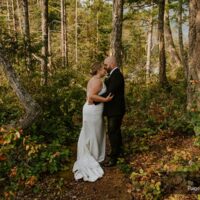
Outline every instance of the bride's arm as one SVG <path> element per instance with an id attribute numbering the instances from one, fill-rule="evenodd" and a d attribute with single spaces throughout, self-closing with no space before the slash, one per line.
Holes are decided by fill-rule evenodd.
<path id="1" fill-rule="evenodd" d="M 101 80 L 95 80 L 95 82 L 94 80 L 90 89 L 90 95 L 87 97 L 89 98 L 89 102 L 106 102 L 111 101 L 113 97 L 110 95 L 112 94 L 110 94 L 105 97 L 99 96 L 98 94 L 101 89 L 102 85 L 102 84 Z"/>

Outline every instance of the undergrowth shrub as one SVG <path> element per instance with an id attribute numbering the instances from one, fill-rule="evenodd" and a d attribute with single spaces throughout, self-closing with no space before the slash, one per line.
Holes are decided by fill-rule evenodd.
<path id="1" fill-rule="evenodd" d="M 160 130 L 170 129 L 171 131 L 181 133 L 188 133 L 192 132 L 192 124 L 186 112 L 186 97 L 185 93 L 186 89 L 186 85 L 181 82 L 176 81 L 171 82 L 172 88 L 170 92 L 167 92 L 163 89 L 159 87 L 158 83 L 153 83 L 147 87 L 145 84 L 130 82 L 127 87 L 126 101 L 127 103 L 127 113 L 125 117 L 125 121 L 124 126 L 127 129 L 128 135 L 141 136 L 145 134 L 156 134 Z"/>
<path id="2" fill-rule="evenodd" d="M 1 125 L 9 124 L 11 120 L 15 120 L 21 116 L 24 112 L 22 108 L 19 104 L 16 104 L 16 97 L 13 98 L 14 95 L 12 90 L 6 90 L 9 88 L 6 83 L 1 86 L 5 88 L 5 91 L 1 90 L 0 97 L 0 112 L 0 179 L 0 184 L 4 189 L 4 195 L 1 193 L 1 197 L 9 198 L 14 197 L 17 191 L 25 187 L 34 187 L 44 174 L 48 173 L 52 174 L 60 170 L 67 169 L 70 161 L 71 152 L 69 148 L 78 136 L 82 119 L 82 107 L 85 101 L 85 80 L 83 79 L 80 81 L 75 71 L 71 70 L 59 70 L 50 80 L 49 85 L 45 87 L 39 87 L 35 85 L 40 81 L 35 81 L 37 77 L 34 78 L 35 83 L 24 85 L 33 97 L 40 105 L 42 109 L 42 114 L 35 123 L 25 130 L 13 129 L 9 129 Z"/>

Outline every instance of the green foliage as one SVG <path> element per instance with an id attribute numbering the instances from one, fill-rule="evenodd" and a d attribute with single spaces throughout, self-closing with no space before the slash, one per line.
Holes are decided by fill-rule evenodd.
<path id="1" fill-rule="evenodd" d="M 124 173 L 129 174 L 132 170 L 131 166 L 126 162 L 124 158 L 118 158 L 117 164 L 118 166 Z"/>
<path id="2" fill-rule="evenodd" d="M 36 100 L 41 105 L 43 112 L 42 116 L 30 127 L 24 132 L 21 130 L 6 130 L 2 129 L 0 136 L 0 183 L 4 183 L 5 190 L 7 195 L 11 195 L 11 192 L 18 191 L 20 188 L 34 186 L 36 183 L 44 173 L 54 173 L 67 167 L 70 156 L 69 145 L 77 139 L 81 123 L 82 110 L 82 106 L 85 100 L 85 92 L 81 85 L 86 83 L 84 80 L 79 81 L 79 76 L 74 70 L 63 70 L 61 69 L 51 77 L 49 86 L 45 87 L 38 87 L 34 84 L 38 83 L 36 74 L 31 84 L 26 85 L 29 91 L 36 93 L 33 96 Z M 11 91 L 7 92 L 8 89 L 4 81 L 0 95 L 2 100 L 0 110 L 2 111 L 0 115 L 0 121 L 1 125 L 8 123 L 11 119 L 15 120 L 24 113 L 18 104 L 16 104 L 16 99 Z M 26 84 L 26 78 L 22 77 Z"/>
<path id="3" fill-rule="evenodd" d="M 143 198 L 148 199 L 150 200 L 159 199 L 162 197 L 161 182 L 157 180 L 151 179 L 151 182 L 147 182 L 145 181 L 148 174 L 146 173 L 141 169 L 140 168 L 139 172 L 132 172 L 130 178 L 132 181 L 133 186 L 135 191 L 140 191 L 142 195 L 143 196 L 139 198 Z"/>
<path id="4" fill-rule="evenodd" d="M 3 78 L 1 79 L 0 88 L 0 126 L 7 123 L 7 122 L 11 122 L 15 120 L 17 118 L 22 114 L 21 110 L 19 108 L 20 106 L 15 95 L 11 92 L 11 88 L 7 85 L 7 81 Z M 0 77 L 1 75 L 1 70 L 0 72 Z M 16 103 L 13 103 L 14 102 Z"/>
<path id="5" fill-rule="evenodd" d="M 127 96 L 127 108 L 128 112 L 127 116 L 126 125 L 127 127 L 128 125 L 130 134 L 137 135 L 154 134 L 161 130 L 169 129 L 174 132 L 181 133 L 188 133 L 192 132 L 193 127 L 189 120 L 189 118 L 186 112 L 186 105 L 185 86 L 186 85 L 174 82 L 172 88 L 171 92 L 167 93 L 155 84 L 150 85 L 152 86 L 147 87 L 143 85 L 135 83 L 130 83 L 127 90 L 128 91 Z"/>
<path id="6" fill-rule="evenodd" d="M 0 186 L 3 180 L 5 191 L 16 191 L 24 187 L 31 187 L 36 184 L 37 180 L 41 178 L 41 174 L 46 173 L 53 173 L 65 168 L 66 162 L 69 162 L 70 153 L 69 149 L 65 146 L 61 144 L 56 140 L 52 140 L 50 144 L 46 143 L 45 138 L 41 136 L 31 135 L 22 132 L 22 130 L 14 130 L 7 131 L 2 128 L 0 134 L 0 181 Z"/>
<path id="7" fill-rule="evenodd" d="M 78 124 L 79 126 L 79 121 L 75 121 L 81 119 L 82 106 L 85 100 L 85 92 L 80 84 L 77 84 L 76 81 L 77 81 L 74 72 L 70 72 L 66 70 L 60 72 L 53 77 L 52 78 L 52 84 L 46 87 L 40 88 L 36 94 L 35 98 L 42 108 L 44 114 L 40 118 L 37 123 L 33 125 L 34 132 L 37 134 L 49 135 L 49 139 L 56 138 L 62 143 L 68 139 L 72 140 L 75 136 L 75 139 L 77 135 L 73 136 L 72 132 L 76 130 Z"/>

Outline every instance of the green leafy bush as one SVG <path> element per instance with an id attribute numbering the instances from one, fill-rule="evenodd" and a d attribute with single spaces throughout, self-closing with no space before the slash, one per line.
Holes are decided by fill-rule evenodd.
<path id="1" fill-rule="evenodd" d="M 35 123 L 30 127 L 27 130 L 7 129 L 1 127 L 0 134 L 0 184 L 4 189 L 6 198 L 8 198 L 15 195 L 15 192 L 25 187 L 32 187 L 44 174 L 49 173 L 51 174 L 63 169 L 66 169 L 69 163 L 71 153 L 68 147 L 77 139 L 82 119 L 82 109 L 85 99 L 85 92 L 81 84 L 85 84 L 84 79 L 80 83 L 78 76 L 74 70 L 60 70 L 51 77 L 49 85 L 45 87 L 38 87 L 37 84 L 40 78 L 36 76 L 32 83 L 27 85 L 26 78 L 21 77 L 25 84 L 24 84 L 35 100 L 41 105 L 43 113 Z M 16 98 L 12 92 L 12 91 L 6 89 L 6 82 L 4 85 L 5 91 L 1 90 L 0 96 L 3 102 L 0 108 L 0 123 L 1 125 L 10 123 L 11 120 L 15 120 L 22 115 L 23 111 L 19 104 L 16 104 Z"/>
<path id="2" fill-rule="evenodd" d="M 61 145 L 58 141 L 54 140 L 49 144 L 45 143 L 45 138 L 41 136 L 29 135 L 22 132 L 22 130 L 17 130 L 13 129 L 8 131 L 2 128 L 1 127 L 0 136 L 0 185 L 3 184 L 5 191 L 10 192 L 14 192 L 18 190 L 23 187 L 29 187 L 34 186 L 37 181 L 43 173 L 53 173 L 64 168 L 67 162 L 69 162 L 70 154 L 68 147 Z"/>
<path id="3" fill-rule="evenodd" d="M 187 133 L 192 132 L 193 127 L 186 112 L 186 97 L 185 93 L 186 89 L 185 84 L 180 83 L 176 82 L 172 82 L 172 89 L 169 93 L 159 87 L 156 83 L 152 83 L 148 88 L 147 86 L 135 83 L 129 83 L 127 91 L 127 113 L 125 122 L 125 126 L 128 126 L 131 130 L 130 134 L 136 135 L 153 134 L 157 133 L 160 129 L 169 129 L 172 131 L 181 133 Z"/>

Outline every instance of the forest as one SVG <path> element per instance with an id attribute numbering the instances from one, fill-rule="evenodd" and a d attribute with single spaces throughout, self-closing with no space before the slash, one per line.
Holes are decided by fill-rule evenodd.
<path id="1" fill-rule="evenodd" d="M 194 0 L 48 0 L 0 0 L 0 199 L 11 200 L 11 199 L 28 200 L 34 199 L 49 200 L 53 199 L 106 200 L 114 199 L 119 200 L 154 200 L 158 199 L 181 200 L 188 199 L 193 200 L 200 199 L 200 94 L 200 0 Z M 87 83 L 90 78 L 91 65 L 96 61 L 102 62 L 109 55 L 115 55 L 119 67 L 125 78 L 125 89 L 126 111 L 122 125 L 122 134 L 124 149 L 124 156 L 118 159 L 116 167 L 104 168 L 105 176 L 93 184 L 74 180 L 72 168 L 77 152 L 77 143 L 82 123 L 82 108 L 86 99 L 86 89 Z M 107 152 L 110 145 L 107 141 Z"/>

